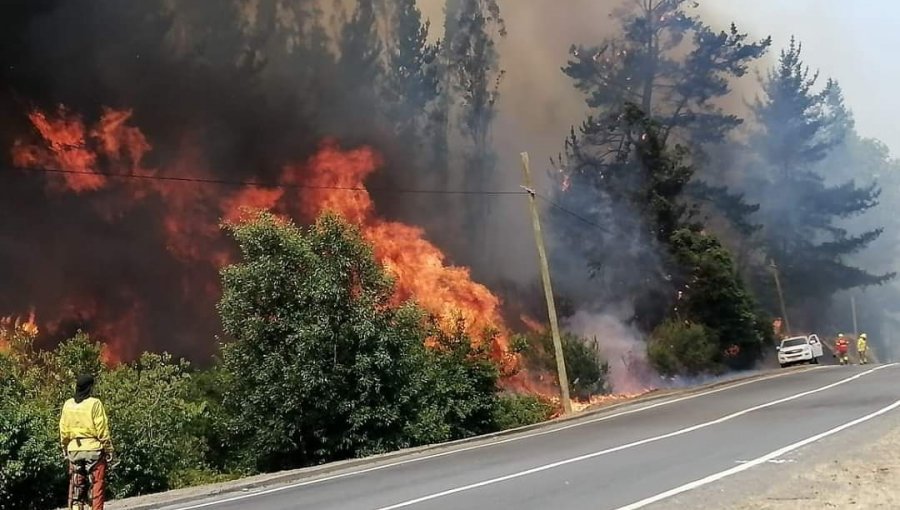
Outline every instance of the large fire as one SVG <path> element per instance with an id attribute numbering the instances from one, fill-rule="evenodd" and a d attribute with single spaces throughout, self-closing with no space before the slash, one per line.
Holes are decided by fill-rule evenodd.
<path id="1" fill-rule="evenodd" d="M 380 157 L 369 147 L 344 152 L 333 142 L 327 142 L 305 167 L 286 167 L 286 181 L 295 182 L 297 175 L 303 175 L 302 182 L 311 187 L 303 191 L 306 200 L 300 202 L 307 216 L 330 210 L 361 226 L 365 237 L 372 243 L 376 257 L 396 279 L 397 301 L 413 299 L 436 318 L 445 330 L 452 330 L 459 317 L 463 319 L 468 333 L 475 338 L 481 338 L 492 329 L 497 332 L 486 339 L 492 342 L 492 353 L 508 372 L 515 369 L 515 358 L 509 355 L 508 333 L 501 316 L 501 301 L 486 287 L 473 281 L 468 269 L 449 265 L 443 252 L 425 239 L 423 229 L 401 223 L 388 221 L 376 216 L 373 202 L 369 194 L 363 187 L 365 179 L 381 165 Z"/>
<path id="2" fill-rule="evenodd" d="M 227 263 L 231 254 L 215 244 L 220 217 L 233 222 L 245 207 L 266 209 L 308 220 L 329 209 L 358 225 L 374 247 L 375 256 L 396 279 L 397 300 L 414 299 L 446 328 L 456 324 L 456 317 L 464 318 L 467 330 L 473 337 L 491 342 L 491 351 L 506 373 L 514 373 L 518 359 L 509 353 L 509 333 L 502 320 L 500 300 L 488 288 L 471 280 L 468 269 L 450 265 L 442 251 L 425 239 L 421 228 L 379 218 L 363 181 L 381 166 L 381 159 L 373 149 L 366 147 L 343 151 L 334 140 L 323 143 L 319 151 L 303 164 L 285 164 L 279 184 L 224 188 L 205 181 L 211 177 L 204 158 L 187 139 L 173 164 L 151 169 L 145 162 L 153 146 L 139 129 L 131 125 L 132 112 L 105 109 L 96 124 L 88 127 L 81 117 L 62 107 L 54 114 L 36 110 L 29 115 L 37 139 L 16 141 L 11 151 L 15 166 L 46 171 L 48 191 L 86 195 L 107 189 L 115 178 L 125 182 L 116 184 L 128 187 L 127 198 L 117 202 L 97 201 L 100 214 L 111 221 L 121 217 L 142 200 L 162 200 L 166 211 L 159 221 L 166 238 L 167 250 L 184 263 L 202 263 L 218 266 Z M 92 331 L 109 344 L 112 357 L 130 358 L 137 355 L 136 325 L 142 311 L 140 296 L 131 296 L 134 304 L 124 316 L 97 324 L 94 319 Z M 72 296 L 68 303 L 82 303 L 71 310 L 70 317 L 93 318 L 102 315 L 86 296 Z M 191 288 L 189 283 L 182 283 L 182 293 L 215 293 L 214 284 L 202 289 Z"/>

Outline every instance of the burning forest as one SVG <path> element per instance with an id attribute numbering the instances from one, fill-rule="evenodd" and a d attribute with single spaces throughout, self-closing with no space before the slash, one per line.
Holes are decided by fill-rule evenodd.
<path id="1" fill-rule="evenodd" d="M 47 193 L 72 194 L 89 199 L 108 189 L 108 194 L 93 204 L 100 219 L 107 222 L 128 221 L 128 214 L 149 202 L 156 202 L 163 210 L 154 229 L 161 234 L 165 253 L 173 259 L 199 269 L 198 274 L 210 277 L 233 258 L 223 243 L 218 225 L 221 219 L 238 222 L 242 211 L 256 209 L 268 210 L 310 222 L 323 212 L 335 212 L 361 228 L 379 260 L 396 280 L 396 303 L 414 299 L 449 331 L 460 318 L 469 333 L 478 336 L 491 329 L 497 332 L 490 340 L 493 357 L 510 372 L 515 371 L 515 357 L 509 347 L 509 332 L 501 315 L 500 299 L 486 287 L 473 281 L 467 269 L 449 265 L 443 252 L 425 238 L 422 228 L 379 218 L 364 181 L 382 164 L 381 156 L 369 147 L 343 150 L 335 140 L 323 140 L 318 150 L 305 162 L 285 165 L 276 182 L 224 183 L 213 179 L 207 163 L 187 149 L 169 166 L 154 169 L 144 164 L 153 148 L 139 128 L 129 124 L 133 112 L 104 108 L 96 125 L 85 125 L 82 117 L 61 106 L 52 114 L 34 110 L 28 116 L 35 129 L 31 140 L 16 139 L 11 153 L 15 167 L 43 174 Z M 47 307 L 61 318 L 45 326 L 53 335 L 67 322 L 83 327 L 104 341 L 115 359 L 130 360 L 136 356 L 138 346 L 147 345 L 149 317 L 140 312 L 148 306 L 134 292 L 125 304 L 126 314 L 112 309 L 102 314 L 90 295 L 61 296 L 63 305 Z M 173 300 L 180 298 L 197 306 L 187 313 L 207 316 L 219 294 L 216 279 L 195 279 L 185 279 L 172 289 Z"/>
<path id="2" fill-rule="evenodd" d="M 34 435 L 43 434 L 76 370 L 98 372 L 102 392 L 121 409 L 121 432 L 133 435 L 122 461 L 134 467 L 133 479 L 115 481 L 118 495 L 150 492 L 183 482 L 174 478 L 201 465 L 208 475 L 272 471 L 477 435 L 548 419 L 561 411 L 555 349 L 561 350 L 577 409 L 619 401 L 659 388 L 680 386 L 770 365 L 776 339 L 772 319 L 825 337 L 849 327 L 840 303 L 852 295 L 865 305 L 861 316 L 876 352 L 891 355 L 886 326 L 894 323 L 896 248 L 897 163 L 883 145 L 860 135 L 839 83 L 809 71 L 800 43 L 791 39 L 777 55 L 771 38 L 716 19 L 698 2 L 553 2 L 506 0 L 16 0 L 5 3 L 0 21 L 0 327 L 0 377 L 14 392 L 0 402 L 30 415 Z M 527 201 L 532 191 L 543 224 L 561 334 L 552 336 Z M 176 460 L 163 483 L 140 451 L 180 451 L 184 444 L 200 445 Z M 535 162 L 535 189 L 522 190 L 517 155 L 526 150 Z M 148 426 L 172 432 L 164 439 L 145 433 Z M 244 402 L 262 403 L 265 413 L 249 411 Z M 60 484 L 50 473 L 34 486 Z M 166 411 L 151 411 L 166 394 Z"/>

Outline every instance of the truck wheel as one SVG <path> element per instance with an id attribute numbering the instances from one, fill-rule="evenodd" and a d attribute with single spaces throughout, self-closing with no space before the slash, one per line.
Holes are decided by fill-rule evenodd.
<path id="1" fill-rule="evenodd" d="M 789 364 L 781 363 L 780 364 L 781 368 L 786 368 L 788 365 Z"/>

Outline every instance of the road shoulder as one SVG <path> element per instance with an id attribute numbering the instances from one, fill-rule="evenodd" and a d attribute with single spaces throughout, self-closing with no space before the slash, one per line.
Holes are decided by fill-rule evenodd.
<path id="1" fill-rule="evenodd" d="M 813 464 L 797 463 L 788 466 L 780 481 L 776 482 L 767 493 L 750 497 L 748 501 L 725 508 L 729 510 L 792 510 L 797 508 L 874 509 L 900 509 L 900 419 L 892 417 L 890 430 L 880 436 L 871 437 L 878 432 L 878 427 L 869 430 L 851 431 L 839 440 L 830 442 L 810 460 Z"/>
<path id="2" fill-rule="evenodd" d="M 586 411 L 575 415 L 521 428 L 444 444 L 432 445 L 390 453 L 374 457 L 337 462 L 325 465 L 285 472 L 260 475 L 215 485 L 202 486 L 116 501 L 106 505 L 112 510 L 148 510 L 162 508 L 228 494 L 240 494 L 304 480 L 354 471 L 365 471 L 376 466 L 395 463 L 414 458 L 467 449 L 479 444 L 488 445 L 501 439 L 519 435 L 551 433 L 555 428 L 577 426 L 578 421 L 588 421 L 619 413 L 640 412 L 639 408 L 671 400 L 680 400 L 716 391 L 723 391 L 733 387 L 813 369 L 808 367 L 800 367 L 795 369 L 766 371 L 722 380 L 691 388 L 655 392 L 640 398 Z"/>

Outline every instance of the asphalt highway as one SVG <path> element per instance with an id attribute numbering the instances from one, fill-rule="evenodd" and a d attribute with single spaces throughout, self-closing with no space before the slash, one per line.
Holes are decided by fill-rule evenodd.
<path id="1" fill-rule="evenodd" d="M 853 427 L 900 412 L 900 366 L 891 365 L 839 367 L 830 365 L 800 372 L 786 372 L 692 394 L 641 403 L 584 419 L 528 432 L 392 460 L 249 492 L 223 495 L 164 508 L 168 510 L 305 509 L 328 510 L 422 510 L 503 509 L 529 510 L 666 508 L 666 499 L 748 471 L 763 463 L 772 462 L 803 448 L 814 448 L 817 441 L 838 434 L 850 434 Z"/>

